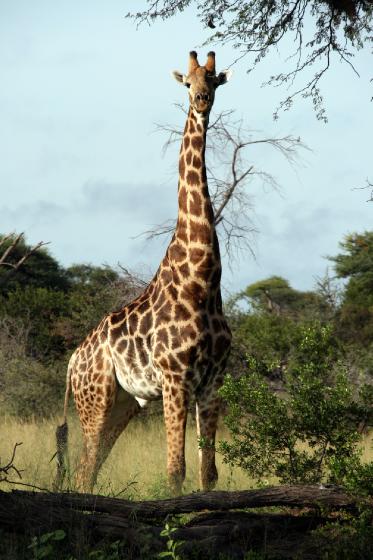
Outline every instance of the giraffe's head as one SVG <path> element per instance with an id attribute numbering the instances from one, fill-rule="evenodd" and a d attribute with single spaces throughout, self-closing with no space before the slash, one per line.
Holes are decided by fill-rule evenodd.
<path id="1" fill-rule="evenodd" d="M 207 56 L 207 61 L 204 66 L 200 66 L 198 62 L 196 51 L 190 51 L 188 74 L 185 75 L 177 71 L 173 71 L 174 78 L 188 88 L 189 94 L 190 105 L 193 111 L 200 117 L 208 117 L 210 111 L 214 102 L 215 92 L 217 87 L 227 82 L 231 74 L 230 70 L 222 71 L 217 76 L 215 68 L 215 53 L 211 51 Z"/>

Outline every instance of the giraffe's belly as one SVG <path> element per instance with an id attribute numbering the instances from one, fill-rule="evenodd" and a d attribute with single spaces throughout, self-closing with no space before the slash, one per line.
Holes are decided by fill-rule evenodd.
<path id="1" fill-rule="evenodd" d="M 144 364 L 135 359 L 129 361 L 125 356 L 114 353 L 113 358 L 117 380 L 121 387 L 136 398 L 147 400 L 156 400 L 162 397 L 162 375 L 160 371 L 153 367 L 151 363 Z"/>

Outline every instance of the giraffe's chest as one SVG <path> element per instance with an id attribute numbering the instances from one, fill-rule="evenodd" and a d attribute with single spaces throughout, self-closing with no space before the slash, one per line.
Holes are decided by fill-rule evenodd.
<path id="1" fill-rule="evenodd" d="M 149 337 L 136 337 L 128 339 L 126 348 L 113 349 L 112 354 L 116 375 L 118 382 L 123 389 L 135 397 L 147 400 L 155 400 L 161 398 L 164 376 L 170 375 L 184 378 L 190 388 L 197 386 L 206 375 L 212 375 L 217 371 L 223 369 L 230 346 L 231 338 L 230 332 L 223 316 L 216 316 L 210 319 L 203 315 L 194 322 L 187 324 L 178 325 L 174 323 L 157 325 Z"/>
<path id="2" fill-rule="evenodd" d="M 114 350 L 112 353 L 116 375 L 118 382 L 123 389 L 135 397 L 147 400 L 155 400 L 161 397 L 162 391 L 162 373 L 153 365 L 151 351 L 149 347 L 149 342 L 146 338 L 140 337 L 136 337 L 128 341 L 126 350 Z"/>

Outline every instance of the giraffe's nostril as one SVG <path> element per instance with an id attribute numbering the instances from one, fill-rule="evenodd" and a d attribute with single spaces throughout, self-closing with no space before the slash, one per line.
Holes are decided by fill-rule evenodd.
<path id="1" fill-rule="evenodd" d="M 203 102 L 208 102 L 210 99 L 210 97 L 209 93 L 205 93 L 198 92 L 195 96 L 195 101 L 198 102 L 205 101 Z"/>

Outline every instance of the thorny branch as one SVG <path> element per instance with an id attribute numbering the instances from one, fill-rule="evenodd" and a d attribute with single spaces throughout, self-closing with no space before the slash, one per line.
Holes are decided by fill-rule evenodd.
<path id="1" fill-rule="evenodd" d="M 141 278 L 137 275 L 133 274 L 130 270 L 119 263 L 118 266 L 121 271 L 122 271 L 123 275 L 123 280 L 126 286 L 128 286 L 128 290 L 130 293 L 134 293 L 143 291 L 146 286 L 148 285 L 148 281 Z M 136 296 L 132 296 L 133 299 Z"/>
<path id="2" fill-rule="evenodd" d="M 287 70 L 271 76 L 263 85 L 285 86 L 286 90 L 292 87 L 296 78 L 308 75 L 308 71 L 312 70 L 313 76 L 306 79 L 302 86 L 294 90 L 282 100 L 273 115 L 277 118 L 280 110 L 288 110 L 297 97 L 311 98 L 317 118 L 326 122 L 327 118 L 320 89 L 319 84 L 333 62 L 341 61 L 357 72 L 351 60 L 358 50 L 373 42 L 373 4 L 372 0 L 216 0 L 147 0 L 147 8 L 139 12 L 126 14 L 139 25 L 145 23 L 149 25 L 159 19 L 169 19 L 193 4 L 196 8 L 197 16 L 206 28 L 215 29 L 205 43 L 232 44 L 239 54 L 232 64 L 245 57 L 251 57 L 248 70 L 250 73 L 271 51 L 276 50 L 286 43 L 285 36 L 294 47 L 292 52 L 283 62 Z M 294 64 L 289 67 L 289 61 Z"/>
<path id="3" fill-rule="evenodd" d="M 271 148 L 279 152 L 290 164 L 294 164 L 300 148 L 307 148 L 300 139 L 290 135 L 282 137 L 257 138 L 244 124 L 242 119 L 234 119 L 234 110 L 228 110 L 212 116 L 209 124 L 206 150 L 207 172 L 210 194 L 214 208 L 215 222 L 220 231 L 220 238 L 227 254 L 231 260 L 242 250 L 248 250 L 253 253 L 251 245 L 252 237 L 256 231 L 252 217 L 252 197 L 249 189 L 254 180 L 259 179 L 262 184 L 278 189 L 278 184 L 273 175 L 256 167 L 249 159 L 250 155 L 249 149 L 257 145 Z M 183 134 L 183 130 L 170 124 L 157 124 L 156 130 L 166 134 L 167 138 L 163 147 L 163 152 L 175 144 L 179 144 Z M 148 239 L 173 232 L 175 225 L 175 220 L 169 220 L 144 233 Z M 183 113 L 187 113 L 182 104 L 176 105 Z"/>
<path id="4" fill-rule="evenodd" d="M 7 478 L 10 473 L 15 473 L 19 479 L 22 479 L 21 473 L 22 471 L 17 468 L 14 464 L 17 448 L 22 445 L 22 442 L 18 443 L 15 443 L 11 456 L 7 464 L 3 466 L 0 465 L 0 483 L 4 482 L 11 483 L 15 483 Z"/>
<path id="5" fill-rule="evenodd" d="M 8 463 L 3 466 L 0 465 L 0 484 L 4 482 L 5 483 L 16 485 L 38 490 L 49 493 L 49 490 L 32 484 L 21 482 L 22 478 L 22 474 L 23 470 L 17 468 L 14 463 L 15 458 L 17 450 L 17 448 L 24 443 L 20 442 L 14 445 L 12 453 Z M 19 480 L 13 480 L 7 476 L 15 473 L 17 475 Z"/>

